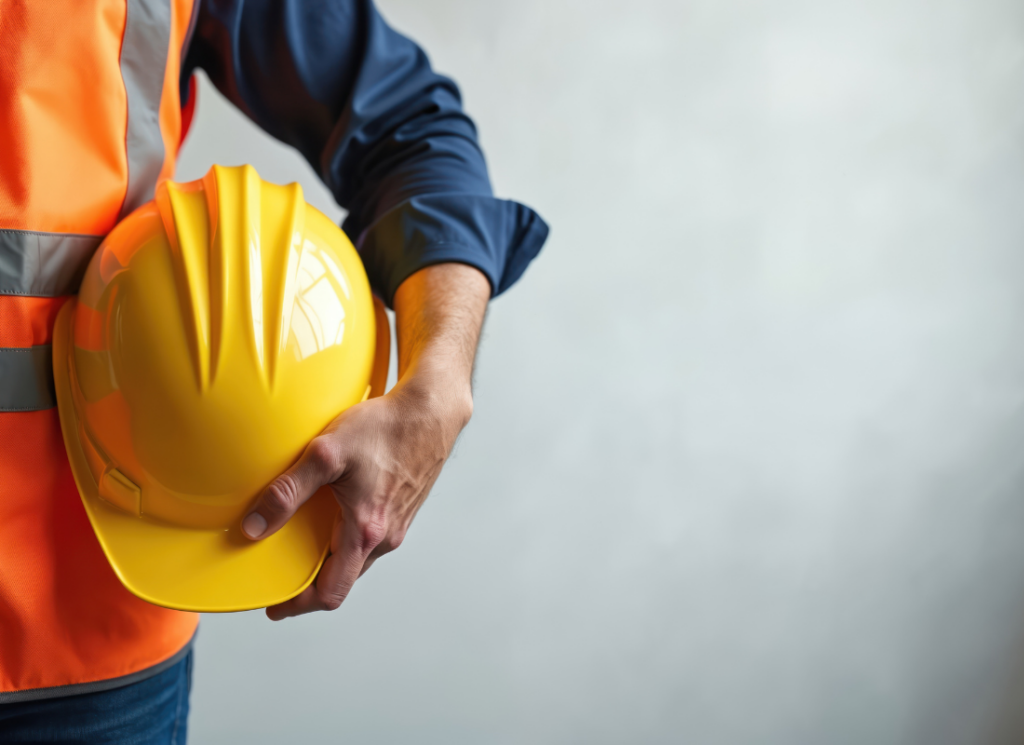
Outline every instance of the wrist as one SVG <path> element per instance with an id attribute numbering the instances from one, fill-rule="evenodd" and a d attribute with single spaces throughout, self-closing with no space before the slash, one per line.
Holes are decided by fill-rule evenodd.
<path id="1" fill-rule="evenodd" d="M 490 283 L 478 269 L 462 264 L 448 263 L 429 266 L 411 275 L 399 286 L 394 298 L 398 342 L 399 382 L 395 390 L 396 398 L 405 398 L 422 413 L 457 433 L 468 423 L 473 409 L 471 382 L 475 352 L 490 293 Z"/>
<path id="2" fill-rule="evenodd" d="M 473 400 L 470 376 L 471 372 L 454 369 L 449 360 L 424 355 L 408 368 L 396 387 L 396 391 L 401 397 L 425 412 L 443 418 L 447 425 L 455 428 L 456 433 L 466 426 L 473 414 Z"/>

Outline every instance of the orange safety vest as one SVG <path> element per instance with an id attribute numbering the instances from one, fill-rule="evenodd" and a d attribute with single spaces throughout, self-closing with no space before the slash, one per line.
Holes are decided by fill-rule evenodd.
<path id="1" fill-rule="evenodd" d="M 106 233 L 124 216 L 153 197 L 155 184 L 172 175 L 183 129 L 179 84 L 181 58 L 196 8 L 191 0 L 0 0 L 0 702 L 62 695 L 116 687 L 164 669 L 183 655 L 196 629 L 198 616 L 149 605 L 123 589 L 107 562 L 89 525 L 69 469 L 53 397 L 50 345 L 54 318 L 65 299 L 76 291 L 86 264 Z"/>

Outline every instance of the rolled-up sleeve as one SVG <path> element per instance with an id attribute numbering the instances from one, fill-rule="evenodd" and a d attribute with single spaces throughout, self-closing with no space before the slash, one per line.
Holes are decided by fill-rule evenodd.
<path id="1" fill-rule="evenodd" d="M 370 0 L 202 0 L 182 75 L 201 67 L 221 92 L 265 131 L 301 152 L 349 214 L 342 225 L 360 252 L 373 288 L 390 305 L 400 283 L 422 267 L 443 262 L 460 262 L 476 267 L 488 277 L 495 296 L 515 283 L 547 238 L 548 226 L 534 211 L 520 203 L 494 198 L 474 124 L 462 109 L 459 90 L 452 80 L 433 72 L 423 49 L 388 26 Z"/>

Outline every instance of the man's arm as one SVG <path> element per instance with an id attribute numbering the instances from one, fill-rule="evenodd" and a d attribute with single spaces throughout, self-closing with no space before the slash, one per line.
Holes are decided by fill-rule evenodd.
<path id="1" fill-rule="evenodd" d="M 186 79 L 196 67 L 204 69 L 220 91 L 263 130 L 300 151 L 348 214 L 342 226 L 361 255 L 373 290 L 391 307 L 396 290 L 410 275 L 427 266 L 455 262 L 478 268 L 489 280 L 493 297 L 510 287 L 540 250 L 548 233 L 544 221 L 527 206 L 494 197 L 474 123 L 463 110 L 458 86 L 432 69 L 422 48 L 387 25 L 370 0 L 202 0 L 183 70 Z"/>
<path id="2" fill-rule="evenodd" d="M 250 536 L 275 531 L 319 486 L 330 483 L 343 509 L 328 557 L 313 589 L 267 612 L 272 619 L 339 605 L 361 572 L 378 556 L 398 546 L 471 412 L 470 373 L 487 300 L 513 285 L 540 250 L 549 229 L 528 206 L 494 197 L 474 124 L 464 111 L 456 83 L 432 70 L 424 51 L 386 24 L 371 0 L 202 0 L 182 72 L 186 79 L 196 67 L 204 69 L 219 90 L 261 128 L 300 151 L 348 213 L 343 227 L 360 253 L 373 290 L 397 312 L 400 378 L 393 392 L 349 409 L 312 442 L 297 464 L 269 487 L 244 525 Z"/>
<path id="3" fill-rule="evenodd" d="M 476 349 L 490 292 L 490 283 L 479 270 L 465 265 L 450 263 L 423 268 L 402 282 L 394 297 L 398 342 L 399 381 L 387 395 L 359 404 L 340 415 L 307 448 L 296 464 L 269 485 L 243 523 L 243 530 L 254 539 L 266 537 L 281 527 L 321 486 L 329 484 L 342 507 L 332 535 L 331 551 L 314 583 L 296 598 L 266 610 L 269 618 L 276 620 L 317 610 L 334 610 L 342 603 L 357 578 L 380 556 L 398 547 L 472 413 L 471 376 Z"/>

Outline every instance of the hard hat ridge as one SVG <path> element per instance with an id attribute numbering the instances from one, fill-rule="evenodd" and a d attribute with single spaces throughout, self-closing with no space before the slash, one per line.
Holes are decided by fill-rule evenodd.
<path id="1" fill-rule="evenodd" d="M 305 243 L 305 202 L 300 184 L 281 186 L 264 183 L 251 166 L 227 168 L 215 165 L 200 181 L 183 184 L 165 182 L 157 189 L 156 202 L 170 245 L 176 288 L 197 383 L 204 392 L 213 384 L 226 354 L 238 356 L 237 361 L 250 363 L 266 387 L 273 387 L 278 358 L 286 346 L 297 285 L 296 277 Z"/>

